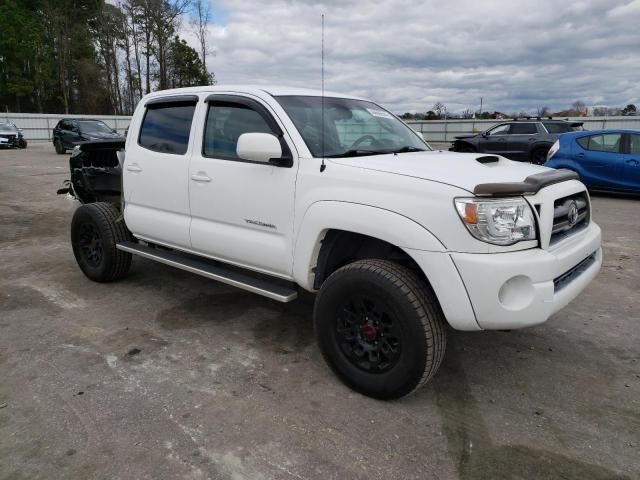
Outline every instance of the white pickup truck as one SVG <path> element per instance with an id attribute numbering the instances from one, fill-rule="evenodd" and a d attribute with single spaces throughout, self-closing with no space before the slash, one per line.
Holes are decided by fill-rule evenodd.
<path id="1" fill-rule="evenodd" d="M 125 276 L 135 254 L 284 302 L 293 301 L 301 289 L 317 293 L 313 315 L 316 335 L 323 355 L 337 376 L 353 389 L 375 398 L 390 399 L 409 394 L 428 381 L 440 366 L 446 347 L 446 324 L 457 330 L 513 329 L 541 324 L 576 297 L 597 274 L 602 262 L 600 227 L 592 221 L 590 197 L 576 174 L 479 154 L 433 151 L 422 137 L 378 104 L 352 96 L 301 89 L 274 87 L 218 86 L 159 91 L 145 96 L 135 110 L 125 142 L 95 141 L 78 146 L 71 156 L 71 178 L 59 193 L 69 193 L 83 203 L 74 214 L 71 227 L 72 248 L 81 270 L 93 281 L 108 282 Z"/>

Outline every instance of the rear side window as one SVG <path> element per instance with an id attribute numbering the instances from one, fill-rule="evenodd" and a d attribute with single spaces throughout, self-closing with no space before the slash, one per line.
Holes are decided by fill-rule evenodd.
<path id="1" fill-rule="evenodd" d="M 142 147 L 158 152 L 183 155 L 187 150 L 192 121 L 196 105 L 192 102 L 187 103 L 175 103 L 151 105 L 147 108 L 140 132 L 139 143 Z"/>
<path id="2" fill-rule="evenodd" d="M 630 137 L 630 153 L 633 154 L 640 154 L 640 135 L 636 134 L 631 134 Z"/>
<path id="3" fill-rule="evenodd" d="M 211 103 L 209 106 L 204 137 L 203 152 L 204 156 L 223 159 L 238 160 L 236 150 L 238 138 L 245 133 L 266 133 L 275 134 L 263 116 L 256 111 L 244 105 L 225 103 Z"/>
<path id="4" fill-rule="evenodd" d="M 620 134 L 605 134 L 603 135 L 595 135 L 578 139 L 577 142 L 582 148 L 592 151 L 615 153 L 620 152 L 620 147 L 622 135 Z"/>
<path id="5" fill-rule="evenodd" d="M 548 132 L 548 133 L 552 134 L 556 134 L 565 133 L 569 131 L 570 131 L 570 126 L 564 123 L 557 123 L 543 122 L 543 124 Z"/>
<path id="6" fill-rule="evenodd" d="M 532 123 L 513 123 L 509 132 L 509 134 L 515 135 L 520 134 L 537 134 L 537 128 L 536 124 Z"/>

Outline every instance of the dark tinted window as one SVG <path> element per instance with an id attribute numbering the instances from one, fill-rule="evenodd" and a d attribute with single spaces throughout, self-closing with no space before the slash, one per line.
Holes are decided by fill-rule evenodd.
<path id="1" fill-rule="evenodd" d="M 543 124 L 548 132 L 552 134 L 566 133 L 566 132 L 570 131 L 570 127 L 569 125 L 565 123 L 551 122 L 543 122 Z"/>
<path id="2" fill-rule="evenodd" d="M 235 104 L 213 104 L 209 105 L 203 148 L 203 155 L 211 157 L 229 159 L 238 159 L 236 149 L 238 138 L 245 133 L 274 133 L 261 114 L 243 105 Z"/>
<path id="3" fill-rule="evenodd" d="M 509 133 L 510 125 L 508 124 L 505 124 L 495 127 L 487 132 L 490 135 L 505 135 Z"/>
<path id="4" fill-rule="evenodd" d="M 533 134 L 537 133 L 537 129 L 536 124 L 532 123 L 513 123 L 509 132 L 509 134 Z"/>
<path id="5" fill-rule="evenodd" d="M 588 149 L 592 151 L 609 152 L 616 153 L 620 151 L 621 134 L 606 134 L 604 135 L 596 135 L 589 137 Z"/>
<path id="6" fill-rule="evenodd" d="M 589 137 L 584 137 L 577 139 L 576 142 L 584 149 L 588 149 Z"/>
<path id="7" fill-rule="evenodd" d="M 148 107 L 141 128 L 139 139 L 139 144 L 148 149 L 158 152 L 176 154 L 184 154 L 187 149 L 192 120 L 195 109 L 195 104 L 172 103 L 170 104 L 159 104 Z"/>
<path id="8" fill-rule="evenodd" d="M 630 153 L 633 154 L 640 154 L 640 135 L 636 134 L 631 134 L 630 137 Z"/>

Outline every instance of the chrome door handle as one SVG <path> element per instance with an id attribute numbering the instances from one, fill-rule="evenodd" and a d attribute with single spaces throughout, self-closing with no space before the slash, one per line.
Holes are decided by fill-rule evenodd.
<path id="1" fill-rule="evenodd" d="M 137 172 L 142 172 L 142 170 L 139 166 L 135 164 L 130 164 L 132 165 L 127 165 L 127 170 L 129 171 L 139 173 Z"/>
<path id="2" fill-rule="evenodd" d="M 205 174 L 203 173 L 199 173 L 191 176 L 191 179 L 195 181 L 202 182 L 210 182 L 212 179 Z"/>

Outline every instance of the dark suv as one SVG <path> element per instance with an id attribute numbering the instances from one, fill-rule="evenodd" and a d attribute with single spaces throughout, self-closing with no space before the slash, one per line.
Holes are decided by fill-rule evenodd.
<path id="1" fill-rule="evenodd" d="M 80 142 L 95 140 L 111 139 L 115 140 L 124 139 L 121 135 L 102 121 L 93 119 L 79 119 L 76 118 L 72 119 L 61 119 L 53 130 L 53 142 L 55 149 L 58 154 L 63 154 L 69 149 L 73 149 L 75 145 Z"/>
<path id="2" fill-rule="evenodd" d="M 456 136 L 450 151 L 467 152 L 476 152 L 500 155 L 514 160 L 531 162 L 537 164 L 544 164 L 549 150 L 560 134 L 582 129 L 583 123 L 549 119 L 545 120 L 540 118 L 526 118 L 522 119 L 516 119 L 499 124 L 481 133 L 469 135 Z"/>

